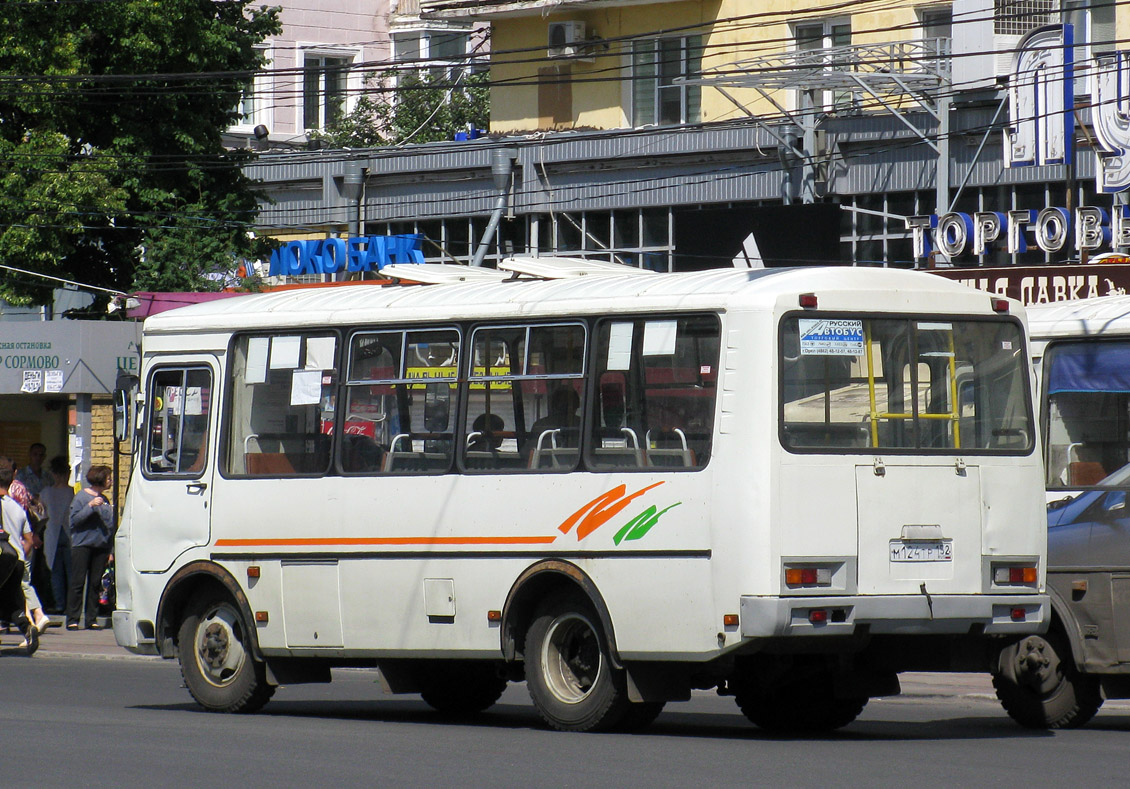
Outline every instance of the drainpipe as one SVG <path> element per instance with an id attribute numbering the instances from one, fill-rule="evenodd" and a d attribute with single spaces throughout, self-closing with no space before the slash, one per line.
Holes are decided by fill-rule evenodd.
<path id="1" fill-rule="evenodd" d="M 507 207 L 513 163 L 517 156 L 517 150 L 513 148 L 500 148 L 494 150 L 491 169 L 494 184 L 499 193 L 495 209 L 491 216 L 479 245 L 474 254 L 470 263 L 471 266 L 482 266 L 487 250 L 501 218 Z"/>
<path id="2" fill-rule="evenodd" d="M 341 193 L 348 201 L 347 210 L 347 238 L 357 238 L 360 233 L 360 219 L 361 197 L 363 190 L 364 170 L 360 161 L 350 161 L 346 163 L 342 181 Z M 348 276 L 347 268 L 343 266 L 335 275 L 334 279 L 338 281 L 344 281 Z"/>

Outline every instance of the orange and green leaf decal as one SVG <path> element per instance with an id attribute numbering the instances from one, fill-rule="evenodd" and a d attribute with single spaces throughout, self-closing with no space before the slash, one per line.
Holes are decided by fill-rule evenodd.
<path id="1" fill-rule="evenodd" d="M 559 526 L 559 531 L 566 534 L 577 525 L 576 537 L 580 541 L 621 512 L 634 500 L 650 490 L 664 483 L 661 481 L 648 486 L 625 497 L 626 486 L 622 484 L 594 499 L 575 512 Z"/>
<path id="2" fill-rule="evenodd" d="M 604 493 L 587 503 L 567 518 L 559 527 L 560 533 L 567 534 L 575 527 L 578 541 L 583 539 L 624 510 L 631 502 L 662 484 L 662 481 L 645 487 L 627 496 L 626 485 L 622 484 Z M 630 520 L 618 530 L 613 539 L 614 544 L 641 539 L 655 526 L 663 514 L 682 503 L 677 502 L 661 510 L 655 505 L 650 506 Z"/>

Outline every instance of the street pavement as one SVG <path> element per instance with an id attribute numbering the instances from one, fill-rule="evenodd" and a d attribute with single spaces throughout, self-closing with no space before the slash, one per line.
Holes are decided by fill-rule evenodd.
<path id="1" fill-rule="evenodd" d="M 40 648 L 32 659 L 75 658 L 111 660 L 160 661 L 158 657 L 135 655 L 116 645 L 112 629 L 67 631 L 61 625 L 50 627 L 40 639 Z M 964 697 L 989 700 L 996 698 L 988 674 L 966 673 L 908 673 L 900 675 L 903 697 L 951 698 Z M 18 646 L 22 639 L 18 632 L 0 633 L 0 656 L 14 656 L 20 653 Z"/>

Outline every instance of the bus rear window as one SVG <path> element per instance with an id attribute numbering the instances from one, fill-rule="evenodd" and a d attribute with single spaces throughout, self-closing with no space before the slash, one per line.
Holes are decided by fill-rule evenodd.
<path id="1" fill-rule="evenodd" d="M 919 319 L 901 320 L 812 315 L 785 317 L 781 330 L 782 439 L 787 449 L 817 451 L 868 451 L 876 449 L 957 454 L 972 451 L 1029 452 L 1033 439 L 1027 392 L 1027 368 L 1020 325 L 1012 321 Z"/>

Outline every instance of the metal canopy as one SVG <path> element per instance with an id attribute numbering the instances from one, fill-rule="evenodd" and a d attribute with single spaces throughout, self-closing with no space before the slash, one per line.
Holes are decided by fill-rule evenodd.
<path id="1" fill-rule="evenodd" d="M 740 60 L 704 70 L 699 77 L 677 78 L 676 82 L 713 87 L 773 136 L 792 159 L 805 165 L 799 191 L 804 203 L 816 201 L 816 172 L 822 152 L 816 152 L 816 124 L 824 111 L 815 94 L 825 91 L 864 94 L 898 120 L 935 151 L 938 159 L 936 183 L 939 209 L 948 204 L 949 118 L 951 83 L 950 39 L 944 38 L 926 39 L 790 51 Z M 794 139 L 758 116 L 726 89 L 753 89 L 803 133 L 803 145 L 798 148 Z M 891 99 L 910 98 L 939 122 L 937 141 L 909 121 Z M 773 94 L 794 89 L 800 93 L 799 110 L 789 110 Z M 785 167 L 786 185 L 792 181 Z"/>
<path id="2" fill-rule="evenodd" d="M 759 90 L 856 90 L 862 82 L 877 94 L 904 94 L 909 92 L 936 90 L 949 83 L 950 77 L 949 39 L 935 39 L 867 44 L 777 53 L 737 61 L 702 71 L 702 77 L 685 81 L 713 86 L 753 88 Z"/>

